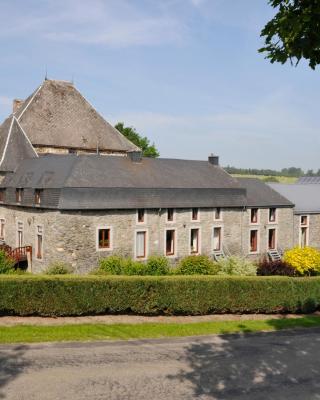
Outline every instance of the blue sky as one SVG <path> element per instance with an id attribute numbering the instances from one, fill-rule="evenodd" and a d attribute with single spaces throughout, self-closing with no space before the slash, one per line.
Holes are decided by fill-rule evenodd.
<path id="1" fill-rule="evenodd" d="M 0 0 L 0 44 L 1 48 L 0 77 L 0 120 L 11 111 L 12 98 L 25 98 L 43 81 L 47 65 L 48 77 L 54 79 L 74 80 L 77 87 L 105 118 L 111 122 L 124 121 L 155 142 L 163 157 L 205 159 L 210 152 L 220 155 L 222 165 L 230 164 L 241 167 L 280 168 L 293 165 L 305 168 L 320 169 L 319 154 L 320 141 L 319 128 L 320 78 L 319 70 L 313 71 L 303 62 L 296 68 L 286 65 L 272 65 L 256 51 L 261 45 L 260 30 L 274 13 L 265 0 L 19 0 Z"/>

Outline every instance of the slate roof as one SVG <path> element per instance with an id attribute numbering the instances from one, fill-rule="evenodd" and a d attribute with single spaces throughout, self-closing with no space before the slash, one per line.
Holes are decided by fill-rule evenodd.
<path id="1" fill-rule="evenodd" d="M 320 184 L 320 176 L 304 176 L 299 178 L 296 183 L 299 184 Z"/>
<path id="2" fill-rule="evenodd" d="M 7 172 L 11 172 L 15 170 L 22 160 L 35 157 L 38 157 L 36 152 L 33 147 L 23 130 L 17 119 L 13 115 L 13 117 L 7 119 L 4 124 L 0 126 L 0 171 Z"/>
<path id="3" fill-rule="evenodd" d="M 288 198 L 291 202 L 295 204 L 295 213 L 299 214 L 304 213 L 320 213 L 320 184 L 287 184 L 273 183 L 269 183 L 269 186 L 278 192 L 282 195 Z"/>
<path id="4" fill-rule="evenodd" d="M 0 127 L 0 158 L 2 156 L 13 119 L 15 117 L 21 128 L 26 134 L 33 146 L 52 147 L 75 148 L 73 149 L 95 151 L 98 145 L 100 151 L 117 152 L 124 152 L 139 150 L 138 147 L 133 144 L 103 118 L 88 102 L 70 82 L 51 80 L 45 80 L 23 103 L 17 111 L 6 119 Z M 2 170 L 0 163 L 0 170 Z"/>
<path id="5" fill-rule="evenodd" d="M 257 207 L 261 208 L 266 207 L 293 207 L 294 204 L 287 198 L 259 179 L 253 178 L 237 178 L 241 186 L 245 187 L 247 191 L 247 207 Z"/>
<path id="6" fill-rule="evenodd" d="M 142 158 L 140 163 L 132 162 L 130 157 L 97 155 L 71 155 L 65 156 L 50 155 L 23 161 L 14 174 L 5 178 L 1 186 L 14 189 L 19 187 L 27 189 L 41 188 L 57 196 L 59 190 L 59 198 L 55 207 L 62 209 L 111 209 L 144 207 L 149 208 L 174 207 L 178 208 L 187 207 L 243 207 L 246 203 L 246 190 L 233 178 L 220 167 L 213 165 L 207 161 L 199 161 L 168 159 L 160 159 Z M 15 202 L 14 198 L 6 198 L 6 203 Z M 48 197 L 48 204 L 53 204 Z"/>

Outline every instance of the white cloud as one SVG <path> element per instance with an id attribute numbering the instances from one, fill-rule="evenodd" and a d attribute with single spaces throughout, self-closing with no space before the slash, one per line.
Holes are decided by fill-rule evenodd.
<path id="1" fill-rule="evenodd" d="M 181 42 L 185 33 L 185 26 L 180 20 L 170 13 L 168 8 L 160 8 L 154 7 L 151 11 L 147 11 L 127 0 L 111 0 L 107 1 L 99 0 L 49 0 L 41 7 L 31 14 L 15 7 L 6 11 L 10 14 L 10 22 L 5 17 L 6 12 L 0 14 L 0 36 L 21 36 L 27 34 L 34 34 L 41 38 L 57 41 L 82 43 L 87 44 L 99 44 L 110 46 L 155 45 Z"/>
<path id="2" fill-rule="evenodd" d="M 282 96 L 274 95 L 252 108 L 237 112 L 232 111 L 202 115 L 174 115 L 162 113 L 144 112 L 128 113 L 112 116 L 112 122 L 122 121 L 135 127 L 137 131 L 148 137 L 156 143 L 163 157 L 172 157 L 198 159 L 205 159 L 210 152 L 221 155 L 223 165 L 229 164 L 246 167 L 269 168 L 281 168 L 293 165 L 300 166 L 304 168 L 318 168 L 318 158 L 317 149 L 320 143 L 316 121 L 310 121 L 307 115 L 291 106 L 285 106 L 282 100 Z M 304 144 L 308 149 L 308 154 L 301 151 L 301 147 L 293 145 L 300 142 L 302 131 Z"/>

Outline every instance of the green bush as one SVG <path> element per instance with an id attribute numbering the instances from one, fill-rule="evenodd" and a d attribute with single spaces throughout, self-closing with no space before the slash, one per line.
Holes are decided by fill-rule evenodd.
<path id="1" fill-rule="evenodd" d="M 168 275 L 170 270 L 168 258 L 161 256 L 151 256 L 147 261 L 146 266 L 147 274 L 145 275 Z"/>
<path id="2" fill-rule="evenodd" d="M 123 262 L 123 258 L 119 256 L 108 256 L 110 257 L 103 258 L 99 260 L 99 267 L 96 272 L 99 273 L 99 272 L 104 274 L 115 275 L 121 275 L 122 273 Z"/>
<path id="3" fill-rule="evenodd" d="M 247 313 L 310 312 L 319 309 L 320 303 L 320 277 L 307 277 L 297 278 L 273 276 L 263 277 L 188 276 L 170 276 L 154 277 L 132 276 L 128 277 L 112 276 L 63 276 L 1 275 L 0 280 L 0 314 L 53 316 L 94 315 L 106 313 L 129 313 L 149 315 L 166 314 L 177 314 L 198 315 L 212 313 Z"/>
<path id="4" fill-rule="evenodd" d="M 173 272 L 174 274 L 181 275 L 209 275 L 217 273 L 216 263 L 207 256 L 201 255 L 191 255 L 181 259 L 177 267 Z"/>
<path id="5" fill-rule="evenodd" d="M 254 263 L 247 259 L 239 257 L 233 256 L 222 258 L 217 262 L 218 275 L 228 275 L 249 276 L 253 276 L 257 274 L 257 267 Z"/>
<path id="6" fill-rule="evenodd" d="M 70 264 L 58 261 L 50 264 L 47 268 L 44 273 L 47 275 L 59 275 L 70 274 L 74 272 L 74 270 L 72 266 Z"/>
<path id="7" fill-rule="evenodd" d="M 6 255 L 4 251 L 0 251 L 0 274 L 11 274 L 16 272 L 14 266 L 14 260 L 10 258 Z"/>
<path id="8" fill-rule="evenodd" d="M 168 260 L 164 257 L 158 256 L 150 256 L 146 263 L 135 261 L 129 258 L 125 258 L 120 256 L 110 256 L 100 260 L 98 269 L 94 271 L 94 274 L 113 275 L 139 275 L 143 276 L 150 275 L 167 275 L 169 272 L 169 264 Z"/>

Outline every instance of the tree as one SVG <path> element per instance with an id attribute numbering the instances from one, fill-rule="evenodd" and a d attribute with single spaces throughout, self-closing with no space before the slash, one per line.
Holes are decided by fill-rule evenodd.
<path id="1" fill-rule="evenodd" d="M 119 131 L 130 141 L 141 149 L 143 153 L 143 156 L 148 157 L 155 158 L 160 156 L 159 152 L 156 148 L 154 143 L 150 145 L 150 141 L 147 137 L 143 137 L 136 131 L 134 127 L 125 127 L 123 122 L 118 122 L 115 126 L 115 128 Z"/>
<path id="2" fill-rule="evenodd" d="M 258 52 L 266 53 L 266 58 L 272 62 L 270 63 L 279 62 L 283 64 L 290 60 L 291 64 L 296 66 L 302 58 L 309 60 L 309 65 L 313 70 L 320 62 L 320 0 L 269 0 L 269 4 L 274 8 L 278 8 L 278 12 L 271 21 L 269 21 L 261 31 L 261 37 L 264 37 L 265 43 L 264 47 L 260 48 Z"/>

